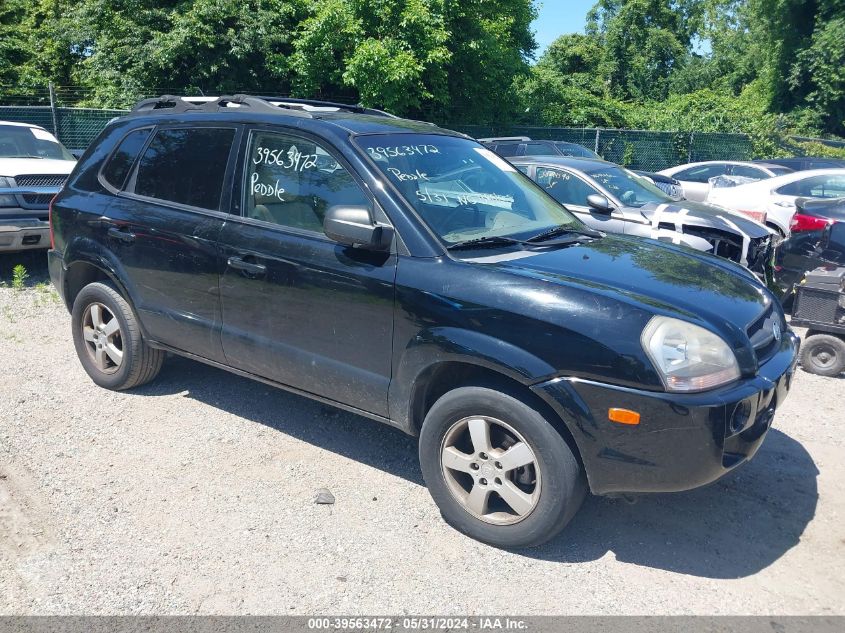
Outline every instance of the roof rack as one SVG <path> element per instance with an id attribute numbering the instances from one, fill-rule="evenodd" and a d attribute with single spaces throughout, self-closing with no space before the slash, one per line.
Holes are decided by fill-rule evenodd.
<path id="1" fill-rule="evenodd" d="M 204 96 L 185 96 L 165 95 L 140 101 L 132 108 L 132 114 L 138 114 L 165 110 L 169 113 L 176 114 L 190 111 L 207 112 L 217 112 L 232 108 L 246 107 L 258 111 L 277 113 L 281 110 L 288 110 L 287 114 L 311 117 L 321 114 L 341 111 L 359 114 L 397 118 L 395 115 L 376 109 L 355 105 L 327 101 L 281 97 L 267 97 L 238 94 L 233 96 L 208 97 Z"/>

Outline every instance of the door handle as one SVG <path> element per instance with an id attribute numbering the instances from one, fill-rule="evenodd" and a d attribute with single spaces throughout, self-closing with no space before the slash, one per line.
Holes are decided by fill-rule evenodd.
<path id="1" fill-rule="evenodd" d="M 260 275 L 266 273 L 266 265 L 246 261 L 240 257 L 235 256 L 228 258 L 227 262 L 229 267 L 240 270 L 255 275 Z"/>
<path id="2" fill-rule="evenodd" d="M 135 234 L 128 229 L 121 229 L 116 227 L 112 227 L 108 229 L 107 233 L 109 237 L 116 239 L 127 244 L 132 244 L 135 240 Z"/>

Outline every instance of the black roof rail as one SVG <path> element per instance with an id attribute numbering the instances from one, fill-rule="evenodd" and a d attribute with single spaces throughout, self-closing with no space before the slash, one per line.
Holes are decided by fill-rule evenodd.
<path id="1" fill-rule="evenodd" d="M 269 97 L 263 96 L 258 98 L 273 103 L 277 103 L 284 106 L 309 106 L 317 108 L 336 109 L 358 114 L 364 114 L 394 118 L 398 118 L 397 116 L 379 109 L 365 107 L 359 104 L 348 104 L 337 102 L 320 100 L 282 97 Z"/>
<path id="2" fill-rule="evenodd" d="M 255 96 L 239 94 L 232 96 L 207 97 L 203 96 L 183 96 L 165 95 L 140 101 L 132 108 L 132 115 L 162 110 L 174 114 L 190 111 L 219 111 L 234 107 L 247 107 L 266 112 L 279 113 L 279 109 L 286 109 L 290 115 L 311 117 L 323 110 L 328 111 L 339 110 L 359 114 L 397 118 L 395 115 L 379 110 L 356 105 L 338 103 L 329 101 L 279 97 Z"/>

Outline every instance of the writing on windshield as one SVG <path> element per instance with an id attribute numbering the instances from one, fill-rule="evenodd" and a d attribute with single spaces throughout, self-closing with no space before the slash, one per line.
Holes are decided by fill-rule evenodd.
<path id="1" fill-rule="evenodd" d="M 484 237 L 507 237 L 525 233 L 535 233 L 559 225 L 578 222 L 571 214 L 539 191 L 531 181 L 502 158 L 470 139 L 443 135 L 402 133 L 359 137 L 358 143 L 387 179 L 402 195 L 428 225 L 445 241 L 451 243 Z"/>

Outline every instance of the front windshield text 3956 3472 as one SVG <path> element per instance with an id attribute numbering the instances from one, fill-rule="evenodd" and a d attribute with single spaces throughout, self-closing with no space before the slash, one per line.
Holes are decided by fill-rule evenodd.
<path id="1" fill-rule="evenodd" d="M 582 223 L 538 188 L 533 182 L 500 157 L 472 140 L 444 135 L 401 133 L 358 137 L 357 142 L 426 223 L 447 245 L 489 238 L 509 238 L 521 240 L 544 233 L 555 227 L 570 227 L 575 231 L 585 230 Z"/>

